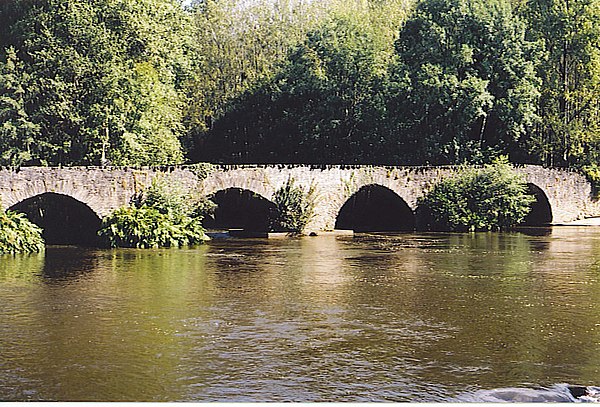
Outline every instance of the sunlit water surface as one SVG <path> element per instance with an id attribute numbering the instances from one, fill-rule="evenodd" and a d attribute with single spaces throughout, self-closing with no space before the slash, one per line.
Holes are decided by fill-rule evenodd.
<path id="1" fill-rule="evenodd" d="M 95 250 L 67 247 L 50 247 L 43 256 L 0 257 L 0 400 L 195 401 L 417 401 L 482 400 L 481 391 L 504 388 L 554 389 L 561 384 L 599 385 L 600 377 L 600 228 L 562 228 L 523 233 L 360 235 L 353 237 L 309 237 L 298 239 L 215 240 L 200 248 L 153 250 Z"/>

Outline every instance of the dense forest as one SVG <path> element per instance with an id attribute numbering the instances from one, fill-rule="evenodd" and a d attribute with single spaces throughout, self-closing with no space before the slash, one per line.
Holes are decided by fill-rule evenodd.
<path id="1" fill-rule="evenodd" d="M 600 173 L 600 0 L 354 0 L 350 1 L 266 0 L 200 0 L 189 2 L 171 0 L 6 0 L 0 2 L 0 165 L 153 165 L 204 161 L 234 163 L 344 163 L 401 165 L 485 163 L 506 155 L 513 162 L 582 168 L 592 175 Z"/>

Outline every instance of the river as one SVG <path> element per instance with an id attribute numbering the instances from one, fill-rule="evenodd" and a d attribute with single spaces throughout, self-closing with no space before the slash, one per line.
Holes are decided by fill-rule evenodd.
<path id="1" fill-rule="evenodd" d="M 565 383 L 589 386 L 600 384 L 600 227 L 559 227 L 512 233 L 359 235 L 307 237 L 294 239 L 216 239 L 199 248 L 152 250 L 101 250 L 70 247 L 49 247 L 44 255 L 0 257 L 0 400 L 127 401 L 422 401 L 485 400 L 486 391 L 509 388 L 563 392 Z"/>

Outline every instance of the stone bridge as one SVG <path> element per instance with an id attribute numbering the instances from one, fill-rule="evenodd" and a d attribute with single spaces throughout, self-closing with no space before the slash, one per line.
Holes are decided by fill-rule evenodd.
<path id="1" fill-rule="evenodd" d="M 158 176 L 170 183 L 195 193 L 207 196 L 228 190 L 248 191 L 269 201 L 277 190 L 291 177 L 299 185 L 306 188 L 313 187 L 316 194 L 316 215 L 309 225 L 308 230 L 317 232 L 331 230 L 339 226 L 339 218 L 345 204 L 362 192 L 370 193 L 375 200 L 379 197 L 398 200 L 414 216 L 418 200 L 435 182 L 456 172 L 456 167 L 401 167 L 328 165 L 324 166 L 292 165 L 221 165 L 199 164 L 187 166 L 130 168 L 126 167 L 25 167 L 18 169 L 0 169 L 0 201 L 4 209 L 20 209 L 26 203 L 41 197 L 61 197 L 68 202 L 83 205 L 100 219 L 112 211 L 131 202 L 132 198 L 144 190 Z M 561 169 L 549 169 L 537 166 L 522 166 L 515 169 L 524 177 L 542 205 L 548 208 L 543 223 L 565 223 L 587 217 L 600 216 L 600 204 L 594 199 L 590 183 L 579 173 Z"/>

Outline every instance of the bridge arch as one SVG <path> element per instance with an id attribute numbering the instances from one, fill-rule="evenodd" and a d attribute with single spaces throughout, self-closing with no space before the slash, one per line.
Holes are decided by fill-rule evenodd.
<path id="1" fill-rule="evenodd" d="M 531 210 L 522 224 L 524 226 L 546 226 L 552 223 L 553 217 L 552 208 L 547 195 L 540 187 L 531 182 L 527 183 L 528 193 L 534 196 L 535 200 L 531 206 Z"/>
<path id="2" fill-rule="evenodd" d="M 232 187 L 217 191 L 207 196 L 211 200 L 217 205 L 213 215 L 204 219 L 203 223 L 206 229 L 243 229 L 247 231 L 258 232 L 265 232 L 269 230 L 269 223 L 271 215 L 275 209 L 275 204 L 260 194 L 248 189 Z"/>
<path id="3" fill-rule="evenodd" d="M 377 184 L 369 184 L 363 186 L 348 199 L 342 206 L 337 215 L 335 226 L 336 229 L 346 229 L 358 232 L 411 231 L 415 229 L 416 221 L 414 212 L 402 197 L 388 187 Z"/>
<path id="4" fill-rule="evenodd" d="M 221 172 L 211 172 L 202 183 L 202 190 L 205 196 L 209 196 L 214 195 L 222 190 L 233 189 L 247 190 L 259 195 L 266 199 L 270 199 L 275 192 L 278 182 L 268 175 L 256 168 L 240 168 L 238 169 L 233 169 Z"/>
<path id="5" fill-rule="evenodd" d="M 101 226 L 101 218 L 86 204 L 68 195 L 49 192 L 44 192 L 16 203 L 7 209 L 24 213 L 28 219 L 43 229 L 43 236 L 47 244 L 54 245 L 72 245 L 95 246 L 99 242 L 97 232 Z"/>

